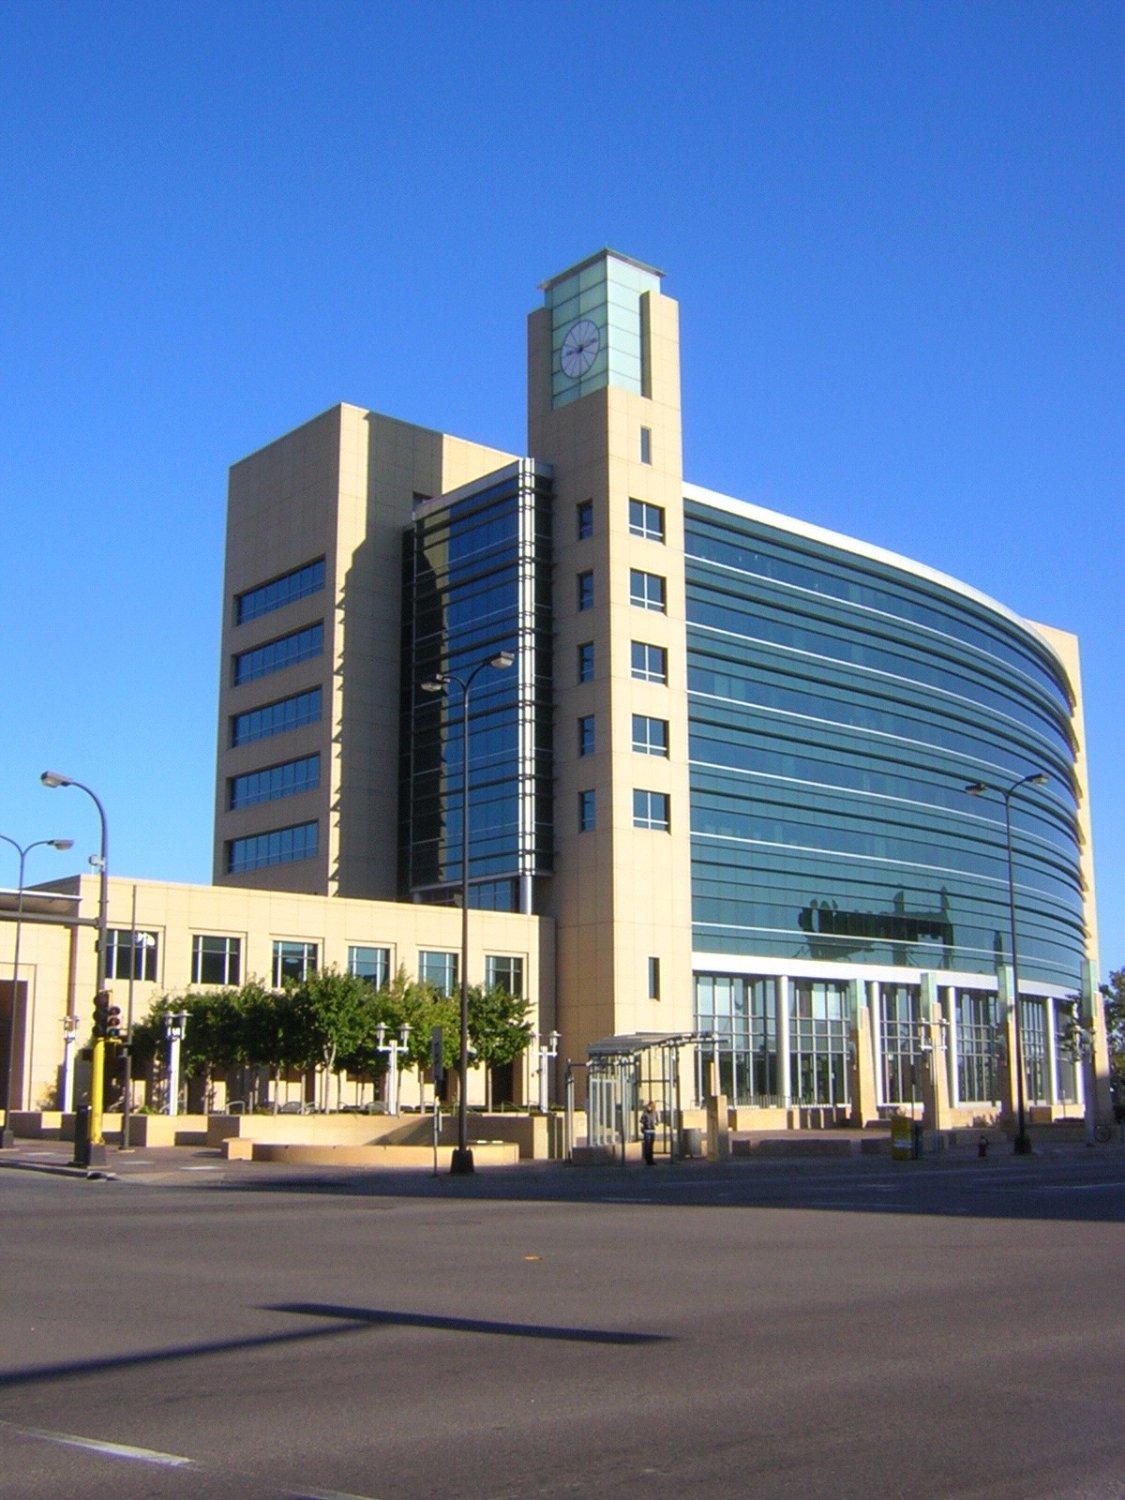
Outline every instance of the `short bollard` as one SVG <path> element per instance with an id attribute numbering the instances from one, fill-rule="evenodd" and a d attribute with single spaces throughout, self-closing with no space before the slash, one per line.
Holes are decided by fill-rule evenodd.
<path id="1" fill-rule="evenodd" d="M 981 1135 L 978 1142 L 978 1157 L 983 1159 L 987 1157 L 988 1153 L 989 1143 L 986 1136 Z"/>

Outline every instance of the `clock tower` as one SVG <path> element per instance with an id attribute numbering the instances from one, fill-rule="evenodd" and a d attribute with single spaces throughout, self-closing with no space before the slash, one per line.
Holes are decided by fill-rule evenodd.
<path id="1" fill-rule="evenodd" d="M 677 304 L 661 292 L 662 273 L 627 256 L 605 249 L 543 284 L 544 304 L 529 319 L 529 453 L 553 468 L 555 868 L 548 899 L 556 921 L 559 1025 L 575 1058 L 591 1043 L 622 1032 L 690 1032 L 693 1026 L 682 467 Z"/>

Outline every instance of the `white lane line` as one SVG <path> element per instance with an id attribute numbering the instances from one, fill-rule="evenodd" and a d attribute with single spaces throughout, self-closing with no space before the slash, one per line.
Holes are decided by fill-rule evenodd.
<path id="1" fill-rule="evenodd" d="M 100 1453 L 107 1456 L 143 1462 L 170 1468 L 194 1468 L 194 1461 L 189 1458 L 139 1447 L 16 1425 L 5 1423 L 9 1430 L 47 1442 Z"/>
<path id="2" fill-rule="evenodd" d="M 340 1492 L 332 1490 L 312 1489 L 302 1489 L 298 1491 L 287 1491 L 286 1494 L 294 1500 L 374 1500 L 374 1497 L 357 1495 L 347 1492 Z"/>
<path id="3" fill-rule="evenodd" d="M 180 1167 L 180 1170 L 187 1172 L 211 1172 L 223 1170 L 222 1166 L 209 1164 Z"/>
<path id="4" fill-rule="evenodd" d="M 1101 1191 L 1125 1187 L 1125 1181 L 1112 1182 L 1105 1182 L 1074 1184 L 1047 1184 L 1038 1186 L 1037 1190 L 1043 1192 Z"/>

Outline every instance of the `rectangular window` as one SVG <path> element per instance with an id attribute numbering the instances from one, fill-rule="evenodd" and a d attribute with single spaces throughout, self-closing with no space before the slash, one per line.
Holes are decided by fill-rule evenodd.
<path id="1" fill-rule="evenodd" d="M 578 817 L 579 831 L 592 831 L 596 825 L 596 793 L 592 788 L 578 792 Z"/>
<path id="2" fill-rule="evenodd" d="M 659 1001 L 661 997 L 660 990 L 660 957 L 650 956 L 648 960 L 648 999 L 655 1001 Z"/>
<path id="3" fill-rule="evenodd" d="M 239 985 L 241 977 L 241 939 L 237 937 L 204 935 L 194 934 L 192 940 L 191 982 L 196 984 L 217 985 Z"/>
<path id="4" fill-rule="evenodd" d="M 133 979 L 155 982 L 157 975 L 157 933 L 139 930 L 135 933 L 130 929 L 111 929 L 107 930 L 107 979 Z"/>
<path id="5" fill-rule="evenodd" d="M 595 715 L 587 715 L 577 718 L 577 731 L 578 755 L 582 757 L 592 755 L 595 750 Z"/>
<path id="6" fill-rule="evenodd" d="M 523 998 L 524 990 L 524 961 L 522 957 L 495 955 L 485 955 L 485 989 L 501 989 L 514 998 Z"/>
<path id="7" fill-rule="evenodd" d="M 235 624 L 242 624 L 283 607 L 287 604 L 323 589 L 325 581 L 325 559 L 322 557 L 266 583 L 237 594 L 235 601 Z"/>
<path id="8" fill-rule="evenodd" d="M 272 985 L 277 989 L 286 981 L 302 982 L 318 970 L 318 951 L 316 942 L 274 940 L 273 947 Z"/>
<path id="9" fill-rule="evenodd" d="M 577 607 L 580 612 L 592 608 L 594 600 L 594 584 L 592 571 L 585 571 L 577 574 Z"/>
<path id="10" fill-rule="evenodd" d="M 648 465 L 652 465 L 652 437 L 651 428 L 643 425 L 640 429 L 640 463 Z"/>
<path id="11" fill-rule="evenodd" d="M 633 823 L 635 827 L 658 831 L 669 831 L 670 826 L 669 813 L 669 799 L 668 794 L 649 790 L 634 789 L 633 798 Z"/>
<path id="12" fill-rule="evenodd" d="M 632 719 L 632 749 L 636 753 L 668 757 L 668 721 L 643 715 L 633 714 Z"/>
<path id="13" fill-rule="evenodd" d="M 792 1012 L 790 1022 L 790 1088 L 793 1101 L 802 1105 L 845 1105 L 849 1099 L 847 1061 L 851 1027 L 850 1005 L 847 986 L 844 982 L 795 980 L 792 987 Z"/>
<path id="14" fill-rule="evenodd" d="M 234 810 L 316 789 L 319 784 L 319 754 L 312 755 L 229 779 L 229 808 Z"/>
<path id="15" fill-rule="evenodd" d="M 234 747 L 319 722 L 321 718 L 322 690 L 318 687 L 255 709 L 234 715 L 231 719 L 231 743 Z"/>
<path id="16" fill-rule="evenodd" d="M 577 679 L 579 683 L 591 681 L 594 676 L 594 645 L 591 641 L 577 645 Z"/>
<path id="17" fill-rule="evenodd" d="M 637 607 L 657 612 L 665 612 L 665 579 L 661 576 L 633 568 L 630 572 L 630 603 Z"/>
<path id="18" fill-rule="evenodd" d="M 593 501 L 588 499 L 578 504 L 576 508 L 576 517 L 577 539 L 582 540 L 593 536 L 594 527 L 593 516 Z"/>
<path id="19" fill-rule="evenodd" d="M 456 952 L 434 951 L 419 951 L 418 977 L 421 982 L 433 985 L 441 994 L 450 995 L 457 989 L 459 982 L 459 956 Z"/>
<path id="20" fill-rule="evenodd" d="M 313 821 L 227 841 L 226 873 L 240 873 L 315 857 L 318 851 L 318 822 Z"/>
<path id="21" fill-rule="evenodd" d="M 667 684 L 667 653 L 665 648 L 634 640 L 631 644 L 631 674 L 634 679 L 661 684 Z"/>
<path id="22" fill-rule="evenodd" d="M 1000 1100 L 1001 1088 L 1000 1072 L 999 1011 L 996 996 L 988 991 L 958 989 L 956 993 L 956 1028 L 959 1102 L 993 1102 Z"/>
<path id="23" fill-rule="evenodd" d="M 882 1066 L 882 1104 L 906 1103 L 919 1097 L 921 1080 L 918 1073 L 918 1065 L 922 1052 L 921 992 L 918 986 L 881 983 L 879 1001 L 880 1054 Z"/>
<path id="24" fill-rule="evenodd" d="M 348 974 L 366 980 L 376 989 L 382 989 L 389 981 L 390 957 L 390 949 L 386 947 L 348 945 Z"/>
<path id="25" fill-rule="evenodd" d="M 317 623 L 238 654 L 233 657 L 233 684 L 239 685 L 279 671 L 319 655 L 323 649 L 323 622 Z"/>
<path id="26" fill-rule="evenodd" d="M 661 543 L 665 542 L 665 511 L 661 507 L 634 499 L 629 499 L 629 530 L 633 536 Z"/>

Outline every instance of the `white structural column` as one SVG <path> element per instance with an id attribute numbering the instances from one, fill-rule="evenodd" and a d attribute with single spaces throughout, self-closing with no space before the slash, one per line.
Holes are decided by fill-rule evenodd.
<path id="1" fill-rule="evenodd" d="M 887 1102 L 884 1096 L 884 1071 L 882 1065 L 882 1048 L 883 1044 L 881 1022 L 880 985 L 878 980 L 870 980 L 865 982 L 870 1023 L 870 1031 L 877 1107 L 884 1107 Z"/>
<path id="2" fill-rule="evenodd" d="M 864 980 L 864 989 L 867 994 L 867 1025 L 871 1046 L 871 1067 L 874 1079 L 874 1103 L 878 1108 L 883 1102 L 882 1035 L 879 1020 L 879 980 Z"/>
<path id="3" fill-rule="evenodd" d="M 791 1105 L 791 1083 L 790 980 L 787 975 L 778 975 L 775 982 L 775 1008 L 777 1039 L 778 1071 L 778 1089 L 783 1106 L 787 1108 Z"/>
<path id="4" fill-rule="evenodd" d="M 956 992 L 953 986 L 942 986 L 940 990 L 941 1004 L 945 1027 L 948 1087 L 951 1106 L 955 1108 L 960 1104 L 958 1060 L 958 1042 L 956 1012 Z"/>
<path id="5" fill-rule="evenodd" d="M 1049 996 L 1044 999 L 1044 1014 L 1047 1078 L 1047 1101 L 1053 1108 L 1059 1104 L 1057 1040 L 1056 1027 L 1057 1020 L 1056 1011 L 1056 1000 Z"/>

